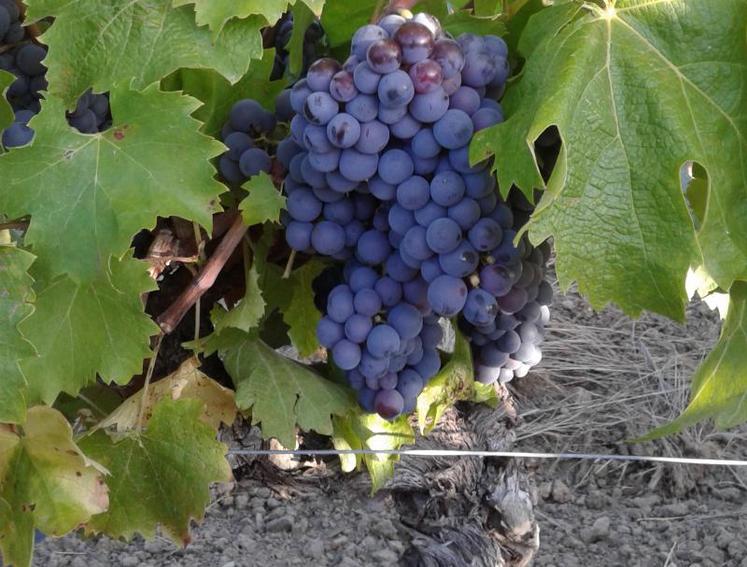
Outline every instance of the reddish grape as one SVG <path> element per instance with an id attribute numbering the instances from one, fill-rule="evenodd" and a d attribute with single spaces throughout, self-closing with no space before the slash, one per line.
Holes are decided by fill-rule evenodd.
<path id="1" fill-rule="evenodd" d="M 371 44 L 368 49 L 367 54 L 367 61 L 369 66 L 373 71 L 383 74 L 392 72 L 398 69 L 401 62 L 402 52 L 398 43 L 391 39 L 382 39 Z"/>
<path id="2" fill-rule="evenodd" d="M 416 92 L 421 94 L 431 92 L 440 87 L 443 80 L 443 75 L 441 67 L 438 63 L 430 59 L 426 59 L 415 64 L 410 68 L 409 73 L 413 83 Z"/>
<path id="3" fill-rule="evenodd" d="M 429 29 L 421 24 L 411 21 L 402 25 L 395 34 L 394 38 L 402 48 L 402 59 L 405 63 L 412 64 L 427 58 L 433 49 L 434 45 L 434 40 L 433 35 Z"/>

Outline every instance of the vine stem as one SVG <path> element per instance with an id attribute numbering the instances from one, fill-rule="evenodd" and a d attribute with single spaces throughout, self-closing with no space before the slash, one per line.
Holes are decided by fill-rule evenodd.
<path id="1" fill-rule="evenodd" d="M 230 228 L 208 261 L 186 289 L 176 299 L 157 319 L 157 323 L 164 334 L 169 334 L 175 329 L 186 313 L 206 291 L 211 288 L 231 255 L 249 228 L 244 223 L 241 215 L 237 215 Z"/>
<path id="2" fill-rule="evenodd" d="M 284 272 L 282 275 L 282 279 L 288 279 L 292 272 L 296 255 L 296 249 L 292 250 L 287 262 Z"/>
<path id="3" fill-rule="evenodd" d="M 136 431 L 141 431 L 143 426 L 143 421 L 147 400 L 147 396 L 150 383 L 154 371 L 155 365 L 160 349 L 164 335 L 162 332 L 158 334 L 152 357 L 151 358 L 146 375 L 144 385 L 142 391 L 142 395 L 136 423 Z"/>

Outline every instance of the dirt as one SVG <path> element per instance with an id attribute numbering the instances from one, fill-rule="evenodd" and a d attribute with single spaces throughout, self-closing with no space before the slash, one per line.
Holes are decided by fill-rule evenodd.
<path id="1" fill-rule="evenodd" d="M 747 427 L 721 433 L 705 423 L 668 439 L 642 444 L 624 442 L 672 419 L 687 403 L 689 376 L 718 336 L 719 318 L 703 306 L 690 307 L 686 326 L 648 315 L 635 323 L 612 308 L 595 313 L 573 292 L 555 302 L 553 322 L 543 348 L 545 359 L 537 371 L 511 387 L 521 418 L 513 430 L 515 451 L 581 452 L 744 459 L 747 454 Z M 385 489 L 373 498 L 365 475 L 342 475 L 333 459 L 287 473 L 264 461 L 242 469 L 234 486 L 217 488 L 205 521 L 194 529 L 193 544 L 181 550 L 162 537 L 146 543 L 139 538 L 129 544 L 102 537 L 85 541 L 74 535 L 38 545 L 35 566 L 161 566 L 276 567 L 290 565 L 338 566 L 393 565 L 400 563 L 418 534 L 408 523 L 396 494 Z M 532 565 L 551 567 L 608 566 L 747 567 L 747 471 L 741 468 L 625 463 L 600 459 L 596 461 L 525 460 L 519 464 L 528 481 L 540 532 L 540 548 Z M 439 510 L 445 522 L 451 511 Z"/>

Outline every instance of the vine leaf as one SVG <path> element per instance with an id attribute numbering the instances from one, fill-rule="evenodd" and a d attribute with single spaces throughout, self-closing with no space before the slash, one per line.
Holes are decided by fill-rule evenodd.
<path id="1" fill-rule="evenodd" d="M 179 90 L 200 100 L 204 104 L 192 115 L 203 123 L 202 131 L 210 135 L 217 135 L 228 118 L 230 109 L 236 101 L 246 98 L 251 98 L 257 101 L 267 109 L 274 110 L 275 98 L 284 87 L 286 82 L 279 80 L 270 82 L 269 78 L 273 65 L 275 49 L 265 49 L 261 58 L 252 62 L 247 73 L 236 83 L 232 84 L 217 72 L 210 69 L 181 69 L 163 80 L 166 90 Z"/>
<path id="2" fill-rule="evenodd" d="M 32 313 L 33 308 L 30 303 L 33 299 L 32 280 L 27 272 L 35 257 L 30 253 L 10 245 L 0 245 L 0 319 L 1 323 L 0 328 L 0 423 L 23 423 L 26 416 L 26 381 L 18 364 L 19 358 L 31 356 L 35 353 L 32 345 L 23 338 L 18 330 L 18 324 Z"/>
<path id="3" fill-rule="evenodd" d="M 224 331 L 221 335 L 220 355 L 236 387 L 236 401 L 240 409 L 246 411 L 251 410 L 253 423 L 261 425 L 263 437 L 276 437 L 284 447 L 296 448 L 295 428 L 297 424 L 303 430 L 312 430 L 324 435 L 331 435 L 333 431 L 331 416 L 344 414 L 351 409 L 353 402 L 347 390 L 276 352 L 256 337 L 235 331 L 229 334 Z"/>
<path id="4" fill-rule="evenodd" d="M 0 70 L 0 132 L 14 121 L 14 115 L 13 110 L 4 95 L 7 88 L 15 81 L 16 77 L 11 73 L 4 70 Z"/>
<path id="5" fill-rule="evenodd" d="M 33 215 L 25 241 L 38 257 L 34 272 L 48 278 L 64 273 L 79 281 L 94 278 L 112 255 L 121 257 L 130 246 L 131 237 L 143 227 L 154 226 L 157 216 L 173 215 L 194 220 L 210 228 L 218 197 L 225 187 L 213 179 L 214 171 L 208 160 L 222 152 L 223 145 L 198 132 L 199 123 L 188 115 L 199 106 L 198 100 L 175 93 L 160 92 L 154 85 L 142 92 L 119 88 L 112 91 L 110 100 L 115 121 L 111 129 L 99 134 L 85 136 L 68 126 L 61 102 L 53 97 L 44 103 L 41 114 L 32 119 L 31 126 L 36 132 L 33 144 L 0 157 L 0 174 L 4 189 L 0 195 L 0 210 L 11 216 Z"/>
<path id="6" fill-rule="evenodd" d="M 51 48 L 45 62 L 51 93 L 61 97 L 70 109 L 78 97 L 90 86 L 97 92 L 109 91 L 118 83 L 130 82 L 135 89 L 142 89 L 179 68 L 212 68 L 232 82 L 237 82 L 247 70 L 251 60 L 262 55 L 260 29 L 266 23 L 262 17 L 230 21 L 215 38 L 207 28 L 196 27 L 194 10 L 189 7 L 172 7 L 172 0 L 134 0 L 124 3 L 119 0 L 28 0 L 28 22 L 51 16 L 55 18 L 54 25 L 39 38 Z"/>
<path id="7" fill-rule="evenodd" d="M 450 360 L 443 367 L 438 374 L 428 381 L 423 391 L 417 399 L 417 411 L 418 425 L 422 434 L 427 434 L 437 425 L 444 411 L 453 405 L 456 401 L 467 400 L 478 402 L 487 402 L 491 405 L 497 404 L 497 394 L 492 386 L 479 383 L 474 378 L 474 372 L 470 344 L 461 332 L 455 327 L 456 332 L 455 343 L 455 348 Z"/>
<path id="8" fill-rule="evenodd" d="M 274 0 L 270 2 L 266 0 L 173 0 L 174 6 L 178 7 L 194 3 L 197 25 L 208 25 L 215 35 L 219 34 L 228 21 L 234 18 L 244 18 L 254 15 L 263 16 L 269 25 L 274 25 L 288 8 L 288 6 L 294 4 L 295 0 Z M 317 14 L 321 13 L 324 0 L 303 0 L 309 7 L 317 10 Z"/>
<path id="9" fill-rule="evenodd" d="M 235 328 L 247 332 L 256 327 L 265 313 L 265 302 L 259 284 L 259 274 L 254 263 L 245 273 L 246 289 L 245 294 L 238 305 L 234 306 L 230 311 L 225 311 L 216 305 L 211 316 L 215 332 L 219 333 L 229 327 Z"/>
<path id="10" fill-rule="evenodd" d="M 281 211 L 284 207 L 286 199 L 281 194 L 274 185 L 268 173 L 260 172 L 259 174 L 251 178 L 241 187 L 250 193 L 239 205 L 244 222 L 250 226 L 267 222 L 278 222 Z"/>
<path id="11" fill-rule="evenodd" d="M 357 406 L 356 410 L 341 418 L 334 418 L 334 432 L 332 440 L 336 450 L 364 449 L 379 450 L 397 450 L 407 443 L 413 443 L 415 439 L 412 427 L 405 415 L 391 421 L 385 420 L 376 414 L 366 414 Z M 399 456 L 386 454 L 340 455 L 343 471 L 350 472 L 364 464 L 368 471 L 372 482 L 372 493 L 378 492 L 393 475 L 395 463 L 399 460 Z"/>
<path id="12" fill-rule="evenodd" d="M 286 47 L 288 54 L 288 61 L 287 68 L 290 76 L 295 78 L 300 76 L 303 68 L 303 56 L 305 40 L 307 30 L 314 20 L 314 14 L 310 8 L 304 3 L 299 2 L 294 5 L 292 10 L 293 16 L 293 26 L 290 38 Z"/>
<path id="13" fill-rule="evenodd" d="M 0 425 L 0 548 L 4 563 L 22 567 L 31 565 L 35 526 L 48 535 L 61 536 L 74 529 L 94 515 L 105 511 L 109 501 L 103 476 L 106 471 L 85 456 L 73 440 L 71 427 L 60 412 L 48 407 L 38 406 L 28 410 L 27 420 L 21 433 L 8 426 Z"/>
<path id="14" fill-rule="evenodd" d="M 95 380 L 97 373 L 105 382 L 127 383 L 133 375 L 142 372 L 142 360 L 150 355 L 149 337 L 157 333 L 159 329 L 144 312 L 140 295 L 157 288 L 148 276 L 146 263 L 127 258 L 120 261 L 112 260 L 110 266 L 111 274 L 103 274 L 87 283 L 77 283 L 65 276 L 55 279 L 38 294 L 34 313 L 19 325 L 20 332 L 36 347 L 38 355 L 20 360 L 21 369 L 28 380 L 29 399 L 33 402 L 53 403 L 61 391 L 76 396 L 80 389 Z"/>
<path id="15" fill-rule="evenodd" d="M 80 446 L 86 453 L 106 466 L 112 473 L 107 479 L 110 504 L 107 512 L 95 516 L 87 523 L 87 530 L 94 532 L 102 532 L 114 538 L 132 538 L 136 532 L 147 538 L 154 536 L 158 523 L 167 535 L 179 544 L 186 545 L 190 540 L 190 521 L 203 519 L 205 506 L 210 502 L 209 484 L 215 482 L 229 482 L 232 477 L 230 467 L 225 459 L 226 447 L 215 439 L 215 430 L 202 421 L 203 403 L 195 399 L 172 400 L 166 397 L 156 404 L 144 431 L 111 437 L 100 430 L 81 440 Z"/>
<path id="16" fill-rule="evenodd" d="M 96 429 L 111 429 L 121 432 L 136 429 L 141 410 L 144 423 L 152 416 L 154 408 L 161 399 L 168 398 L 173 400 L 186 399 L 195 399 L 203 403 L 200 419 L 216 431 L 222 423 L 232 425 L 237 414 L 234 392 L 222 386 L 199 370 L 200 362 L 195 356 L 184 361 L 174 372 L 150 385 L 146 394 L 147 398 L 143 406 L 143 389 L 131 396 L 106 418 L 97 425 Z"/>
<path id="17" fill-rule="evenodd" d="M 649 433 L 643 439 L 647 440 L 673 434 L 687 426 L 709 417 L 714 417 L 718 427 L 724 429 L 730 428 L 747 421 L 747 338 L 747 282 L 736 282 L 730 291 L 730 303 L 719 341 L 696 371 L 693 380 L 690 404 L 681 415 L 672 422 Z"/>
<path id="18" fill-rule="evenodd" d="M 288 288 L 288 303 L 281 307 L 284 322 L 289 326 L 289 335 L 293 344 L 302 356 L 309 356 L 319 347 L 316 335 L 316 327 L 322 316 L 314 303 L 314 296 L 312 291 L 312 282 L 321 272 L 326 265 L 316 260 L 311 260 L 293 272 L 286 284 Z"/>
<path id="19" fill-rule="evenodd" d="M 574 280 L 596 308 L 612 300 L 633 316 L 647 309 L 678 319 L 684 318 L 685 276 L 689 266 L 702 263 L 724 290 L 736 279 L 747 279 L 747 200 L 743 199 L 747 178 L 747 91 L 744 87 L 744 23 L 747 18 L 747 4 L 740 2 L 619 0 L 614 8 L 604 9 L 590 3 L 566 3 L 543 10 L 531 18 L 518 47 L 527 60 L 521 76 L 504 98 L 507 121 L 477 134 L 471 150 L 473 160 L 495 155 L 495 168 L 504 194 L 515 183 L 527 194 L 542 184 L 531 145 L 548 126 L 557 125 L 564 147 L 546 190 L 528 228 L 534 242 L 554 237 L 558 275 L 564 289 Z M 694 229 L 679 183 L 679 168 L 689 159 L 704 165 L 710 178 L 707 212 L 699 230 Z"/>
<path id="20" fill-rule="evenodd" d="M 349 43 L 354 32 L 360 27 L 368 23 L 378 4 L 378 0 L 357 0 L 353 2 L 349 0 L 326 0 L 321 18 L 321 22 L 331 46 L 335 47 Z"/>

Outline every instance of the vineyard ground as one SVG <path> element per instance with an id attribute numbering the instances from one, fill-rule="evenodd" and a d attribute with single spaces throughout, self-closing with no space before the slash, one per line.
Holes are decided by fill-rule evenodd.
<path id="1" fill-rule="evenodd" d="M 677 415 L 687 402 L 689 376 L 717 337 L 718 318 L 704 306 L 691 307 L 685 327 L 651 315 L 634 322 L 611 308 L 595 314 L 577 294 L 558 297 L 541 368 L 513 389 L 523 420 L 515 430 L 517 451 L 572 451 L 728 458 L 743 458 L 747 451 L 747 426 L 723 434 L 704 424 L 666 440 L 631 447 L 621 443 Z M 52 567 L 163 566 L 274 567 L 311 564 L 317 566 L 393 565 L 408 547 L 411 533 L 401 522 L 392 498 L 384 491 L 372 499 L 368 497 L 369 485 L 364 475 L 341 476 L 333 462 L 289 474 L 267 464 L 256 466 L 231 489 L 217 490 L 205 522 L 195 529 L 194 542 L 184 551 L 160 537 L 150 543 L 137 539 L 129 545 L 103 538 L 86 542 L 74 536 L 44 542 L 37 550 L 35 565 Z M 596 462 L 542 461 L 526 463 L 533 481 L 541 545 L 534 565 L 548 567 L 609 566 L 726 566 L 747 567 L 747 471 L 686 466 L 626 464 L 601 460 Z"/>

